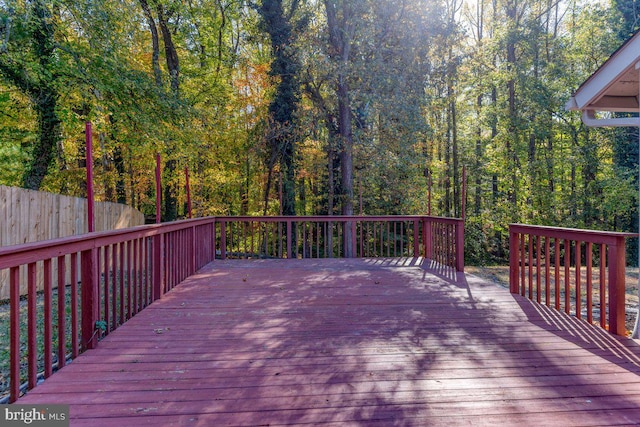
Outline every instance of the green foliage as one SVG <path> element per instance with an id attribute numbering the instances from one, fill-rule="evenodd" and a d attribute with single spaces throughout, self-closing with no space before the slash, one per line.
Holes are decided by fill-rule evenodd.
<path id="1" fill-rule="evenodd" d="M 460 216 L 463 204 L 462 171 L 465 166 L 469 178 L 466 199 L 468 260 L 485 264 L 506 259 L 508 223 L 521 222 L 628 231 L 635 229 L 637 154 L 637 136 L 629 132 L 585 129 L 578 115 L 563 109 L 573 90 L 605 61 L 637 24 L 632 0 L 612 3 L 485 0 L 465 3 L 449 0 L 310 2 L 267 0 L 255 3 L 226 0 L 146 0 L 159 37 L 155 53 L 150 24 L 140 0 L 78 2 L 69 0 L 9 1 L 0 5 L 0 184 L 18 185 L 46 165 L 39 188 L 79 196 L 85 195 L 84 121 L 94 123 L 94 164 L 97 199 L 126 202 L 151 215 L 155 212 L 154 158 L 159 151 L 166 167 L 163 180 L 178 217 L 185 216 L 184 168 L 189 166 L 195 215 L 281 213 L 327 214 L 352 202 L 354 211 L 367 214 L 426 213 L 430 202 L 433 215 Z M 340 37 L 330 38 L 327 10 L 335 11 Z M 159 25 L 166 24 L 177 58 L 173 58 Z M 343 155 L 352 148 L 352 163 Z"/>

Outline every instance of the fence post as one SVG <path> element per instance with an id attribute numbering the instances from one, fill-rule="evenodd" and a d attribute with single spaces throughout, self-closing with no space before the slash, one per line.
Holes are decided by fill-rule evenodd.
<path id="1" fill-rule="evenodd" d="M 519 235 L 513 231 L 511 224 L 509 227 L 509 266 L 510 264 L 509 272 L 510 272 L 509 276 L 510 292 L 514 294 L 519 293 L 519 286 L 518 282 L 519 272 L 519 239 Z"/>
<path id="2" fill-rule="evenodd" d="M 100 307 L 97 299 L 98 293 L 98 270 L 99 264 L 97 247 L 81 252 L 81 299 L 82 303 L 81 312 L 82 342 L 85 349 L 91 349 L 96 348 L 98 341 L 98 335 L 93 333 L 96 329 L 96 323 L 99 319 L 99 311 Z"/>
<path id="3" fill-rule="evenodd" d="M 625 268 L 626 260 L 625 237 L 616 237 L 616 245 L 609 245 L 608 271 L 609 275 L 609 331 L 614 334 L 623 336 L 626 334 L 625 315 Z"/>
<path id="4" fill-rule="evenodd" d="M 465 223 L 463 218 L 462 220 L 456 221 L 455 230 L 455 234 L 456 244 L 455 242 L 456 250 L 456 261 L 455 259 L 456 267 L 457 272 L 464 272 L 464 229 Z"/>
<path id="5" fill-rule="evenodd" d="M 163 284 L 162 269 L 163 264 L 162 249 L 163 234 L 159 234 L 154 236 L 152 241 L 153 251 L 152 258 L 153 256 L 153 269 L 152 273 L 153 277 L 153 292 L 152 297 L 153 301 L 160 299 L 163 295 L 164 288 Z"/>

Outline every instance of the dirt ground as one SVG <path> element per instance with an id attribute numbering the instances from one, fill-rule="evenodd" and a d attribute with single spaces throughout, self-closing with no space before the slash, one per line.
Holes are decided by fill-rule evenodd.
<path id="1" fill-rule="evenodd" d="M 629 336 L 633 330 L 635 324 L 638 308 L 638 268 L 627 268 L 626 275 L 626 326 Z M 475 275 L 484 279 L 505 287 L 509 287 L 509 266 L 465 266 L 465 272 L 471 274 Z M 598 277 L 594 277 L 595 282 Z"/>

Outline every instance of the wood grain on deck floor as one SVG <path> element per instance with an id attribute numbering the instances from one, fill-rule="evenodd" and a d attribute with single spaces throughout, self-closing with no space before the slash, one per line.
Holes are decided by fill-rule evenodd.
<path id="1" fill-rule="evenodd" d="M 459 276 L 457 282 L 433 274 L 420 266 L 420 260 L 309 260 L 215 261 L 105 338 L 96 350 L 90 350 L 21 399 L 17 403 L 71 403 L 72 426 L 115 426 L 340 425 L 455 426 L 459 425 L 572 426 L 640 425 L 640 347 L 636 341 L 614 337 L 585 323 L 537 305 L 472 276 Z"/>

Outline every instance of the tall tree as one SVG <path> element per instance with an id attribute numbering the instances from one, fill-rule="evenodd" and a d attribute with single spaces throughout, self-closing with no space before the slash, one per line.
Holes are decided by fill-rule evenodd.
<path id="1" fill-rule="evenodd" d="M 335 82 L 338 111 L 337 118 L 338 122 L 339 144 L 338 151 L 340 160 L 341 180 L 341 203 L 342 215 L 354 215 L 353 162 L 353 135 L 352 120 L 353 120 L 350 89 L 349 82 L 352 58 L 351 58 L 356 26 L 356 22 L 358 18 L 356 7 L 362 2 L 324 0 L 327 22 L 329 38 L 329 56 L 335 63 Z M 351 239 L 351 233 L 346 232 L 347 238 Z M 348 243 L 346 247 L 352 247 Z"/>
<path id="2" fill-rule="evenodd" d="M 37 116 L 37 139 L 33 145 L 31 158 L 23 178 L 23 185 L 30 189 L 39 189 L 56 155 L 61 135 L 61 121 L 57 109 L 60 95 L 59 91 L 60 61 L 55 37 L 56 23 L 48 4 L 43 0 L 32 0 L 25 3 L 4 2 L 2 9 L 2 18 L 1 27 L 3 43 L 0 47 L 0 73 L 5 80 L 19 89 L 29 98 Z"/>
<path id="3" fill-rule="evenodd" d="M 262 28 L 270 35 L 273 58 L 270 74 L 276 78 L 275 94 L 269 106 L 270 123 L 267 138 L 270 151 L 267 163 L 269 178 L 265 191 L 265 201 L 267 200 L 270 189 L 272 173 L 276 162 L 280 164 L 283 191 L 282 198 L 282 214 L 287 215 L 295 215 L 296 211 L 295 200 L 296 193 L 295 189 L 296 123 L 296 112 L 298 107 L 300 88 L 298 76 L 300 67 L 295 40 L 295 35 L 305 24 L 304 20 L 294 20 L 301 2 L 295 0 L 290 2 L 286 11 L 283 0 L 263 0 L 258 10 L 262 18 Z"/>

